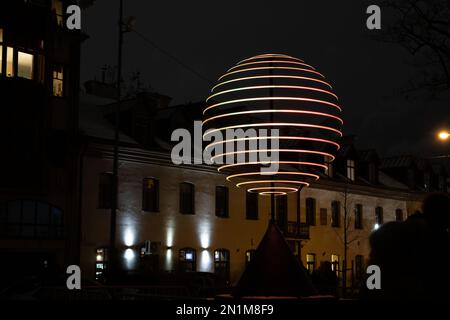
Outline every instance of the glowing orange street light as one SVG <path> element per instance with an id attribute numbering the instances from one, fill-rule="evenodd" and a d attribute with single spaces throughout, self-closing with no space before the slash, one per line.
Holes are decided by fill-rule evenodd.
<path id="1" fill-rule="evenodd" d="M 450 137 L 450 133 L 447 131 L 442 131 L 438 133 L 438 138 L 443 141 L 447 141 Z"/>

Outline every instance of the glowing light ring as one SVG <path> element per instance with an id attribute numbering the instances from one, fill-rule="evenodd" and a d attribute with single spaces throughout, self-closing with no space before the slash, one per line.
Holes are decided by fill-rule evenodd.
<path id="1" fill-rule="evenodd" d="M 279 171 L 277 172 L 267 172 L 266 176 L 269 175 L 298 175 L 311 177 L 318 181 L 319 177 L 319 175 L 302 172 L 287 172 Z M 249 176 L 260 175 L 264 175 L 263 173 L 259 172 L 245 172 L 247 173 L 242 173 L 230 175 L 226 179 L 231 182 L 231 179 Z"/>
<path id="2" fill-rule="evenodd" d="M 255 124 L 246 124 L 230 126 L 220 128 L 216 129 L 211 129 L 206 132 L 203 136 L 204 139 L 208 137 L 208 135 L 210 135 L 215 132 L 218 132 L 223 130 L 241 128 L 261 127 L 282 126 L 303 127 L 321 129 L 334 132 L 338 134 L 341 138 L 343 136 L 342 132 L 336 129 L 330 127 L 310 124 L 300 123 L 257 123 Z"/>
<path id="3" fill-rule="evenodd" d="M 229 76 L 233 74 L 245 72 L 249 71 L 266 70 L 292 70 L 306 72 L 316 74 L 322 77 L 323 78 L 325 78 L 322 74 L 314 70 L 301 68 L 289 67 L 256 67 L 252 68 L 249 68 L 237 70 L 230 72 L 227 73 L 218 78 L 218 82 L 224 78 Z"/>
<path id="4" fill-rule="evenodd" d="M 301 59 L 290 56 L 282 54 L 261 54 L 263 55 L 258 55 L 250 58 L 239 61 L 237 64 L 240 64 L 246 61 L 249 61 L 258 59 L 262 59 L 268 57 L 273 57 L 290 59 L 302 62 L 305 62 Z"/>
<path id="5" fill-rule="evenodd" d="M 286 193 L 293 192 L 297 192 L 298 190 L 298 188 L 288 187 L 257 187 L 253 188 L 250 188 L 246 191 L 251 192 L 257 192 L 265 190 L 287 190 L 285 191 Z"/>
<path id="6" fill-rule="evenodd" d="M 258 184 L 265 183 L 280 183 L 287 184 L 302 185 L 309 186 L 310 184 L 306 182 L 302 181 L 294 180 L 260 180 L 258 181 L 251 181 L 241 182 L 236 184 L 237 187 L 240 187 L 244 185 Z"/>
<path id="7" fill-rule="evenodd" d="M 216 141 L 210 141 L 205 150 L 211 150 L 211 161 L 224 160 L 233 160 L 228 163 L 219 164 L 218 171 L 226 173 L 228 181 L 236 183 L 236 187 L 244 187 L 250 192 L 257 192 L 263 195 L 282 195 L 297 191 L 304 186 L 309 186 L 310 182 L 319 179 L 321 173 L 328 169 L 326 162 L 335 160 L 335 154 L 340 147 L 338 141 L 342 134 L 343 121 L 340 114 L 342 111 L 332 85 L 326 81 L 324 76 L 312 66 L 297 58 L 280 54 L 264 54 L 242 60 L 219 77 L 206 100 L 207 104 L 203 111 L 204 140 L 214 135 Z M 227 129 L 246 129 L 249 128 L 279 129 L 279 136 L 268 136 L 260 131 L 261 136 L 256 136 L 244 131 L 245 136 L 234 136 L 224 139 L 218 139 L 217 132 L 223 137 Z M 262 159 L 262 152 L 273 156 L 276 151 L 280 158 Z M 262 173 L 261 169 L 272 170 L 267 166 L 277 164 L 279 169 Z M 277 138 L 283 143 L 276 147 L 271 144 Z M 260 153 L 253 160 L 249 155 Z M 236 145 L 242 149 L 235 150 Z M 226 149 L 232 145 L 234 149 Z"/>
<path id="8" fill-rule="evenodd" d="M 246 90 L 267 89 L 273 88 L 274 89 L 299 89 L 304 90 L 315 91 L 331 95 L 332 96 L 338 100 L 338 96 L 333 93 L 329 91 L 321 89 L 311 87 L 303 86 L 280 85 L 261 85 L 259 86 L 255 86 L 239 88 L 221 91 L 211 95 L 206 99 L 206 103 L 207 102 L 212 98 L 223 94 Z"/>
<path id="9" fill-rule="evenodd" d="M 275 78 L 289 79 L 306 80 L 324 84 L 325 85 L 332 89 L 332 85 L 324 81 L 318 79 L 300 76 L 286 75 L 264 75 L 262 76 L 252 76 L 233 79 L 222 82 L 219 83 L 212 88 L 211 91 L 212 92 L 218 87 L 224 85 L 235 82 L 240 81 L 252 80 L 257 79 L 277 79 Z"/>
<path id="10" fill-rule="evenodd" d="M 275 164 L 273 163 L 282 164 L 300 165 L 311 166 L 319 167 L 327 170 L 327 166 L 325 165 L 310 162 L 294 161 L 276 161 L 270 162 L 256 161 L 254 162 L 248 162 L 242 163 L 230 164 L 224 165 L 219 167 L 218 170 L 220 172 L 225 169 L 238 166 L 249 165 L 258 165 L 256 164 L 266 165 Z"/>
<path id="11" fill-rule="evenodd" d="M 233 155 L 249 153 L 264 152 L 285 152 L 298 153 L 302 153 L 315 154 L 330 157 L 333 162 L 335 158 L 332 154 L 324 152 L 309 150 L 286 149 L 261 149 L 259 150 L 249 150 L 237 151 L 221 153 L 211 157 L 211 161 L 213 161 L 218 158 L 221 157 L 229 155 Z"/>
<path id="12" fill-rule="evenodd" d="M 336 116 L 325 113 L 306 110 L 279 109 L 259 109 L 255 110 L 247 111 L 234 112 L 216 116 L 211 117 L 203 121 L 203 125 L 210 121 L 217 119 L 233 116 L 240 115 L 248 114 L 267 113 L 283 113 L 304 114 L 315 115 L 332 118 L 338 121 L 342 124 L 343 124 L 343 120 L 340 118 Z"/>
<path id="13" fill-rule="evenodd" d="M 209 110 L 213 108 L 216 108 L 220 106 L 244 102 L 259 101 L 266 101 L 277 100 L 284 101 L 282 100 L 293 101 L 301 101 L 319 103 L 328 105 L 332 106 L 336 108 L 340 111 L 342 111 L 342 110 L 338 105 L 324 100 L 308 98 L 288 97 L 283 97 L 285 96 L 281 97 L 265 97 L 253 98 L 237 99 L 223 102 L 214 104 L 204 109 L 203 114 L 203 115 Z"/>
<path id="14" fill-rule="evenodd" d="M 304 66 L 309 67 L 313 70 L 317 70 L 314 67 L 308 64 L 301 62 L 296 61 L 280 60 L 272 60 L 270 61 L 260 61 L 250 62 L 239 64 L 227 70 L 227 72 L 229 72 L 243 66 L 259 64 L 283 64 L 287 64 L 300 65 Z"/>
<path id="15" fill-rule="evenodd" d="M 244 138 L 228 139 L 221 141 L 214 142 L 209 144 L 205 147 L 205 150 L 208 150 L 210 148 L 220 144 L 224 144 L 233 142 L 257 140 L 268 140 L 272 139 L 287 140 L 299 140 L 312 141 L 325 143 L 334 145 L 337 149 L 338 150 L 340 149 L 340 145 L 338 143 L 328 140 L 316 138 L 301 137 L 285 136 L 262 136 L 260 137 L 248 137 Z"/>

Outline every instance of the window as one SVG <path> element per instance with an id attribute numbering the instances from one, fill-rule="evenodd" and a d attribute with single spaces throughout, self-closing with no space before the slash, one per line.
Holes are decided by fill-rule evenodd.
<path id="1" fill-rule="evenodd" d="M 186 272 L 195 272 L 196 270 L 196 250 L 192 248 L 184 248 L 179 251 L 179 266 L 181 271 Z"/>
<path id="2" fill-rule="evenodd" d="M 395 214 L 396 217 L 396 221 L 400 222 L 403 221 L 403 213 L 402 209 L 396 209 Z"/>
<path id="3" fill-rule="evenodd" d="M 322 226 L 326 226 L 328 223 L 327 213 L 327 209 L 325 208 L 320 208 L 320 223 Z"/>
<path id="4" fill-rule="evenodd" d="M 258 193 L 248 192 L 246 192 L 246 219 L 251 220 L 258 220 Z"/>
<path id="5" fill-rule="evenodd" d="M 33 70 L 34 56 L 31 54 L 19 51 L 18 52 L 18 63 L 17 68 L 18 66 L 17 72 L 17 76 L 20 77 L 28 79 L 33 79 Z"/>
<path id="6" fill-rule="evenodd" d="M 256 252 L 256 250 L 252 249 L 251 250 L 247 250 L 246 253 L 246 266 L 251 262 L 254 257 L 254 256 Z"/>
<path id="7" fill-rule="evenodd" d="M 228 188 L 224 186 L 216 186 L 216 194 L 215 209 L 215 213 L 217 217 L 226 218 L 230 217 L 229 216 L 228 207 L 229 195 Z"/>
<path id="8" fill-rule="evenodd" d="M 287 195 L 279 195 L 281 196 L 276 196 L 276 216 L 277 214 L 276 220 L 279 227 L 283 232 L 287 231 L 287 226 L 288 210 Z"/>
<path id="9" fill-rule="evenodd" d="M 306 254 L 306 258 L 307 270 L 308 270 L 310 274 L 312 274 L 316 267 L 316 255 L 312 253 L 308 253 L 310 254 Z"/>
<path id="10" fill-rule="evenodd" d="M 332 212 L 331 213 L 332 223 L 332 227 L 340 227 L 340 202 L 338 201 L 333 201 L 331 207 Z"/>
<path id="11" fill-rule="evenodd" d="M 379 226 L 383 224 L 383 208 L 381 207 L 376 207 L 375 210 L 375 223 Z"/>
<path id="12" fill-rule="evenodd" d="M 61 0 L 53 0 L 52 3 L 52 9 L 55 15 L 57 25 L 61 27 L 64 23 L 63 6 L 63 4 Z"/>
<path id="13" fill-rule="evenodd" d="M 224 280 L 228 280 L 229 278 L 230 262 L 230 255 L 229 250 L 225 249 L 218 249 L 214 251 L 214 271 L 217 276 L 221 279 Z"/>
<path id="14" fill-rule="evenodd" d="M 355 181 L 355 161 L 353 160 L 347 160 L 347 178 L 353 181 Z"/>
<path id="15" fill-rule="evenodd" d="M 361 255 L 356 255 L 355 258 L 355 277 L 357 282 L 361 281 L 364 276 L 364 257 Z"/>
<path id="16" fill-rule="evenodd" d="M 315 226 L 316 222 L 315 220 L 316 210 L 316 200 L 313 198 L 306 198 L 306 222 L 308 225 Z"/>
<path id="17" fill-rule="evenodd" d="M 63 215 L 62 210 L 45 202 L 33 200 L 16 200 L 4 203 L 0 203 L 0 237 L 4 237 L 42 239 L 60 239 L 63 235 Z"/>
<path id="18" fill-rule="evenodd" d="M 180 204 L 179 202 L 180 213 L 185 214 L 194 214 L 195 212 L 195 186 L 191 183 L 184 182 L 180 184 Z"/>
<path id="19" fill-rule="evenodd" d="M 54 66 L 53 71 L 53 96 L 58 97 L 63 97 L 64 95 L 64 91 L 63 80 L 64 82 L 63 67 L 61 66 Z"/>
<path id="20" fill-rule="evenodd" d="M 142 205 L 142 209 L 143 211 L 152 212 L 158 212 L 159 210 L 159 180 L 158 180 L 154 178 L 147 178 L 143 179 L 143 190 Z"/>
<path id="21" fill-rule="evenodd" d="M 355 207 L 355 223 L 354 228 L 357 229 L 363 229 L 363 208 L 362 204 L 356 204 Z"/>
<path id="22" fill-rule="evenodd" d="M 14 49 L 11 47 L 7 47 L 6 52 L 6 76 L 9 77 L 13 77 L 14 75 Z"/>
<path id="23" fill-rule="evenodd" d="M 336 275 L 339 276 L 339 256 L 335 254 L 332 254 L 331 257 L 332 271 L 336 272 Z"/>
<path id="24" fill-rule="evenodd" d="M 99 196 L 98 208 L 103 209 L 107 209 L 111 208 L 113 199 L 113 177 L 112 173 L 108 172 L 104 172 L 99 174 L 99 192 L 98 196 Z"/>
<path id="25" fill-rule="evenodd" d="M 100 248 L 96 249 L 96 254 L 95 275 L 95 279 L 98 281 L 104 281 L 105 271 L 107 267 L 108 259 L 108 249 L 106 248 Z"/>

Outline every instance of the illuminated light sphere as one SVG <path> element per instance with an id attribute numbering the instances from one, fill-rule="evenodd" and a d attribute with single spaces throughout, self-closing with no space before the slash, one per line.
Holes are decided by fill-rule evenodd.
<path id="1" fill-rule="evenodd" d="M 266 195 L 284 195 L 291 192 L 296 192 L 303 187 L 320 178 L 327 171 L 327 163 L 332 162 L 340 146 L 339 142 L 342 135 L 341 107 L 331 85 L 320 72 L 300 59 L 281 54 L 263 54 L 240 61 L 219 78 L 217 83 L 212 89 L 203 112 L 203 120 L 204 138 L 210 143 L 204 148 L 212 153 L 211 161 L 217 161 L 231 156 L 234 160 L 219 165 L 218 171 L 228 174 L 227 180 L 248 191 Z M 267 159 L 259 156 L 259 151 L 278 152 L 278 160 L 270 162 L 279 166 L 278 171 L 261 173 L 261 169 L 268 166 Z M 260 133 L 259 129 L 266 129 L 268 134 L 253 136 L 234 136 L 227 138 L 226 129 L 253 129 Z M 278 129 L 278 137 L 271 137 L 270 129 Z M 223 139 L 217 141 L 213 138 L 215 133 L 222 133 Z M 274 147 L 272 142 L 277 138 L 278 147 Z M 234 145 L 232 151 L 227 150 L 228 145 Z M 258 143 L 258 151 L 254 149 L 255 143 Z"/>

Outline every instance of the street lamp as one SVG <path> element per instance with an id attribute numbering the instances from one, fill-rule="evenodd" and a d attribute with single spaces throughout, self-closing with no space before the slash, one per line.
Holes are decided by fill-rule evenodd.
<path id="1" fill-rule="evenodd" d="M 438 133 L 438 139 L 443 141 L 447 141 L 450 137 L 450 133 L 447 131 L 443 130 Z"/>

